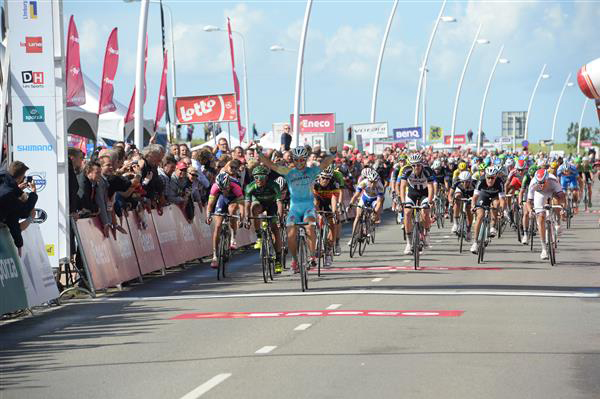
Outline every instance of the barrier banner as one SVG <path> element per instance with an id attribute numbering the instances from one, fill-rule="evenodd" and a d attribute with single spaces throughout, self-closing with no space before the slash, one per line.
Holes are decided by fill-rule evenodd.
<path id="1" fill-rule="evenodd" d="M 76 224 L 81 240 L 80 245 L 85 255 L 92 281 L 90 282 L 96 290 L 115 286 L 122 282 L 116 269 L 110 241 L 104 236 L 101 227 L 101 223 L 98 217 L 77 220 Z"/>
<path id="2" fill-rule="evenodd" d="M 139 222 L 139 218 L 135 212 L 130 212 L 127 218 L 127 222 L 140 269 L 142 275 L 163 269 L 165 265 L 162 255 L 153 219 L 150 214 L 144 211 L 145 217 L 146 229 L 141 229 Z"/>
<path id="3" fill-rule="evenodd" d="M 7 227 L 0 227 L 0 315 L 28 307 L 26 293 L 24 285 L 21 265 L 13 239 Z"/>
<path id="4" fill-rule="evenodd" d="M 108 240 L 112 248 L 113 262 L 119 279 L 119 283 L 128 281 L 140 277 L 141 274 L 138 262 L 127 223 L 123 223 L 122 227 L 127 231 L 125 232 L 116 231 L 109 233 Z"/>
<path id="5" fill-rule="evenodd" d="M 158 214 L 157 210 L 153 209 L 151 212 L 159 243 L 163 256 L 165 267 L 170 268 L 180 264 L 181 255 L 179 251 L 179 247 L 177 231 L 177 227 L 170 211 L 170 207 L 166 207 L 162 209 L 162 215 Z"/>
<path id="6" fill-rule="evenodd" d="M 179 243 L 178 250 L 183 257 L 179 263 L 183 263 L 200 258 L 201 256 L 201 252 L 199 243 L 204 238 L 198 234 L 198 230 L 194 228 L 194 222 L 190 223 L 185 217 L 181 208 L 175 205 L 170 205 L 170 211 L 173 215 L 177 227 L 178 241 Z"/>
<path id="7" fill-rule="evenodd" d="M 45 246 L 39 224 L 31 223 L 22 233 L 24 244 L 22 250 L 21 262 L 23 275 L 23 280 L 29 307 L 42 304 L 58 297 L 59 293 L 52 269 Z"/>
<path id="8" fill-rule="evenodd" d="M 195 214 L 193 226 L 197 235 L 200 239 L 197 244 L 200 248 L 199 249 L 200 257 L 212 256 L 212 236 L 213 230 L 210 225 L 205 224 L 205 209 L 200 208 L 200 207 L 196 202 L 195 207 Z"/>

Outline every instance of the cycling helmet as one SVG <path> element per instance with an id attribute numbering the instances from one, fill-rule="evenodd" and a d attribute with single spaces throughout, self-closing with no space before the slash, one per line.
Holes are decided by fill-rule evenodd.
<path id="1" fill-rule="evenodd" d="M 545 168 L 547 165 L 547 163 L 545 159 L 542 158 L 538 160 L 537 163 L 538 168 Z"/>
<path id="2" fill-rule="evenodd" d="M 333 177 L 333 173 L 332 172 L 328 172 L 325 170 L 323 170 L 319 175 L 319 177 L 324 178 L 326 178 L 331 179 Z"/>
<path id="3" fill-rule="evenodd" d="M 528 175 L 532 177 L 536 174 L 535 173 L 538 169 L 538 167 L 536 165 L 532 165 L 528 170 Z"/>
<path id="4" fill-rule="evenodd" d="M 269 174 L 269 170 L 264 166 L 260 165 L 257 165 L 252 171 L 252 176 L 265 176 Z"/>
<path id="5" fill-rule="evenodd" d="M 422 163 L 423 162 L 423 158 L 421 154 L 420 153 L 416 153 L 409 156 L 409 163 L 412 165 L 417 165 Z"/>
<path id="6" fill-rule="evenodd" d="M 501 154 L 497 157 L 501 160 L 503 160 L 507 157 L 506 156 L 505 154 Z"/>
<path id="7" fill-rule="evenodd" d="M 535 176 L 534 178 L 537 183 L 541 183 L 542 184 L 547 180 L 548 176 L 548 171 L 545 169 L 538 169 L 535 174 Z"/>
<path id="8" fill-rule="evenodd" d="M 502 160 L 500 158 L 496 158 L 493 163 L 495 167 L 496 166 L 500 166 L 502 164 Z"/>
<path id="9" fill-rule="evenodd" d="M 292 158 L 296 160 L 299 159 L 307 159 L 309 155 L 308 150 L 303 146 L 299 146 L 301 147 L 297 147 L 292 150 Z"/>
<path id="10" fill-rule="evenodd" d="M 470 181 L 472 178 L 472 176 L 470 172 L 465 170 L 460 173 L 458 177 L 460 181 L 466 182 L 464 181 Z"/>
<path id="11" fill-rule="evenodd" d="M 486 165 L 482 163 L 482 165 L 481 163 L 478 167 L 479 171 L 484 171 L 486 169 Z"/>
<path id="12" fill-rule="evenodd" d="M 448 163 L 450 164 L 454 164 L 456 163 L 456 159 L 452 157 L 448 158 Z"/>
<path id="13" fill-rule="evenodd" d="M 442 166 L 440 161 L 439 160 L 435 160 L 432 164 L 432 169 L 440 169 L 441 167 Z"/>
<path id="14" fill-rule="evenodd" d="M 333 175 L 334 169 L 333 165 L 329 165 L 328 167 L 323 170 L 323 172 L 329 173 L 329 174 Z"/>
<path id="15" fill-rule="evenodd" d="M 489 166 L 491 167 L 487 167 L 485 171 L 486 175 L 491 177 L 496 176 L 497 176 L 499 172 L 499 168 L 496 166 Z"/>
<path id="16" fill-rule="evenodd" d="M 231 180 L 230 176 L 226 173 L 224 172 L 220 172 L 216 177 L 215 182 L 219 188 L 220 189 L 222 190 L 227 188 L 230 186 Z"/>
<path id="17" fill-rule="evenodd" d="M 580 157 L 575 157 L 574 161 L 575 163 L 576 164 L 580 164 L 582 161 Z"/>
<path id="18" fill-rule="evenodd" d="M 458 165 L 458 169 L 461 171 L 465 171 L 467 168 L 467 164 L 464 162 L 460 162 Z"/>
<path id="19" fill-rule="evenodd" d="M 491 163 L 491 159 L 490 157 L 486 157 L 483 161 L 486 166 L 489 166 Z"/>
<path id="20" fill-rule="evenodd" d="M 555 170 L 557 169 L 558 165 L 559 164 L 555 161 L 553 162 L 551 162 L 550 167 L 551 168 Z"/>
<path id="21" fill-rule="evenodd" d="M 364 167 L 366 168 L 362 169 L 361 173 L 361 177 L 366 178 L 367 178 L 368 175 L 370 171 L 372 171 L 374 170 L 368 167 Z"/>
<path id="22" fill-rule="evenodd" d="M 585 162 L 589 162 L 589 157 L 585 156 L 582 158 L 583 163 L 584 162 L 585 164 Z"/>
<path id="23" fill-rule="evenodd" d="M 376 171 L 372 170 L 370 170 L 367 176 L 367 179 L 371 182 L 376 181 L 379 179 L 379 175 Z"/>
<path id="24" fill-rule="evenodd" d="M 518 159 L 516 166 L 517 170 L 524 170 L 526 167 L 525 161 L 521 159 L 519 161 Z"/>
<path id="25" fill-rule="evenodd" d="M 514 166 L 515 162 L 512 158 L 507 158 L 505 162 L 505 166 L 508 167 L 510 167 Z"/>

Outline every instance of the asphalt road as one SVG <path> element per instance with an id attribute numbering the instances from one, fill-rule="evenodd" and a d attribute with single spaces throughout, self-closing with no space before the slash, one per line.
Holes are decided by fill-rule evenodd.
<path id="1" fill-rule="evenodd" d="M 458 254 L 456 239 L 446 230 L 432 229 L 432 247 L 422 255 L 423 270 L 412 271 L 412 257 L 402 255 L 401 231 L 389 213 L 378 230 L 376 244 L 368 247 L 364 256 L 350 260 L 347 251 L 335 259 L 334 267 L 320 277 L 310 274 L 310 292 L 301 294 L 299 278 L 285 274 L 264 285 L 256 251 L 248 251 L 233 258 L 228 279 L 220 283 L 206 264 L 171 271 L 164 277 L 147 279 L 145 283 L 92 299 L 71 300 L 60 308 L 0 326 L 0 398 L 219 398 L 478 398 L 600 398 L 600 214 L 577 215 L 573 228 L 562 235 L 555 267 L 539 259 L 539 241 L 534 252 L 516 242 L 514 231 L 492 242 L 482 266 L 471 253 Z"/>

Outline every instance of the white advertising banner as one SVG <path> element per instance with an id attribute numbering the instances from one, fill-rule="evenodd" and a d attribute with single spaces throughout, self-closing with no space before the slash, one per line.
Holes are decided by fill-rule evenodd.
<path id="1" fill-rule="evenodd" d="M 388 131 L 388 122 L 382 122 L 380 123 L 352 124 L 352 132 L 356 135 L 361 135 L 363 139 L 376 139 L 387 138 L 389 134 Z"/>
<path id="2" fill-rule="evenodd" d="M 58 297 L 59 293 L 47 253 L 39 224 L 32 223 L 22 232 L 24 243 L 22 250 L 21 262 L 23 267 L 22 273 L 26 293 L 29 306 L 36 306 L 49 301 Z"/>
<path id="3" fill-rule="evenodd" d="M 28 174 L 35 180 L 39 197 L 36 207 L 41 208 L 46 211 L 48 218 L 40 227 L 50 263 L 53 267 L 58 267 L 58 255 L 59 217 L 57 165 L 56 105 L 53 21 L 53 11 L 52 2 L 46 1 L 5 1 L 8 19 L 8 47 L 11 58 L 10 70 L 12 83 L 11 87 L 13 132 L 13 159 L 24 162 L 29 168 Z"/>

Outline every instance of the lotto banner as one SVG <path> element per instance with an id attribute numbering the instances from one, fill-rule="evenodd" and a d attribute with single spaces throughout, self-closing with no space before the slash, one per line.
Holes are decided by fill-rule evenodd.
<path id="1" fill-rule="evenodd" d="M 214 122 L 230 122 L 237 121 L 238 117 L 236 109 L 236 98 L 235 94 L 224 94 L 220 95 L 210 95 L 183 97 L 179 97 L 175 98 L 175 105 L 177 121 L 178 124 L 190 124 Z"/>
<path id="2" fill-rule="evenodd" d="M 466 135 L 455 135 L 454 138 L 454 145 L 462 145 L 466 144 Z M 447 135 L 445 136 L 444 137 L 444 144 L 447 145 L 451 145 L 451 136 Z"/>
<path id="3" fill-rule="evenodd" d="M 36 207 L 41 208 L 48 214 L 47 220 L 40 225 L 46 250 L 52 267 L 59 268 L 59 215 L 63 212 L 59 211 L 58 159 L 57 152 L 62 154 L 61 149 L 57 148 L 57 115 L 59 110 L 56 105 L 62 102 L 57 96 L 57 90 L 54 61 L 55 46 L 53 31 L 53 3 L 48 1 L 8 1 L 4 4 L 10 30 L 8 36 L 8 50 L 10 54 L 13 146 L 13 159 L 24 162 L 29 168 L 28 175 L 34 177 L 39 197 Z"/>

